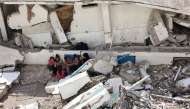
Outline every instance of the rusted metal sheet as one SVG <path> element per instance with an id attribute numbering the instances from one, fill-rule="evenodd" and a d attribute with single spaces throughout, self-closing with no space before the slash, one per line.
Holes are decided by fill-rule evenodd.
<path id="1" fill-rule="evenodd" d="M 61 8 L 55 10 L 58 16 L 60 22 L 65 32 L 69 32 L 70 30 L 70 26 L 73 19 L 74 6 L 72 5 L 68 5 L 70 6 L 65 6 Z"/>

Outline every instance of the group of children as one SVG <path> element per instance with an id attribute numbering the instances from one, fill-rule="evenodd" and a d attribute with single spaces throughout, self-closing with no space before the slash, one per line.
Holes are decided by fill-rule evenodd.
<path id="1" fill-rule="evenodd" d="M 54 59 L 54 57 L 50 57 L 49 62 L 48 60 L 47 68 L 51 71 L 52 71 L 54 72 L 50 75 L 53 77 L 57 75 L 58 80 L 62 79 L 62 78 L 66 77 L 66 76 L 71 74 L 75 71 L 83 64 L 90 59 L 87 53 L 85 53 L 84 52 L 83 57 L 79 58 L 79 56 L 75 54 L 74 53 L 74 57 L 75 58 L 71 59 L 70 58 L 66 56 L 64 57 L 65 61 L 63 62 L 61 58 L 60 60 L 60 57 L 57 53 Z"/>

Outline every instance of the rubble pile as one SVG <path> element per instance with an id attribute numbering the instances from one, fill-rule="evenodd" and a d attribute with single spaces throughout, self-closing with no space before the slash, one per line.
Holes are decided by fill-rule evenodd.
<path id="1" fill-rule="evenodd" d="M 89 60 L 70 75 L 58 81 L 55 77 L 50 77 L 51 72 L 45 66 L 39 65 L 21 65 L 21 71 L 18 82 L 18 75 L 17 78 L 17 83 L 26 84 L 32 83 L 38 81 L 46 85 L 45 90 L 48 95 L 49 96 L 38 100 L 38 106 L 37 103 L 25 105 L 30 106 L 34 104 L 34 106 L 42 109 L 51 108 L 76 109 L 90 108 L 91 109 L 95 108 L 126 109 L 128 108 L 133 109 L 143 109 L 152 108 L 159 109 L 163 108 L 168 109 L 176 109 L 189 107 L 189 92 L 190 80 L 189 75 L 190 69 L 190 65 L 187 60 L 183 59 L 174 61 L 173 65 L 149 65 L 149 62 L 145 60 L 139 63 L 125 62 L 119 65 L 114 57 L 108 56 L 99 56 L 96 60 L 92 59 Z M 0 70 L 4 72 L 9 72 L 14 71 L 15 67 L 8 67 Z M 32 86 L 27 86 L 27 91 L 35 89 Z M 112 66 L 111 71 L 106 70 L 108 65 Z M 10 87 L 11 85 L 7 81 L 6 83 L 6 87 Z M 6 94 L 5 91 L 2 90 L 2 93 Z M 5 89 L 5 85 L 2 84 L 2 88 L 3 86 Z M 31 96 L 35 97 L 35 93 Z M 19 92 L 23 91 L 20 88 Z M 97 65 L 104 65 L 100 66 Z"/>

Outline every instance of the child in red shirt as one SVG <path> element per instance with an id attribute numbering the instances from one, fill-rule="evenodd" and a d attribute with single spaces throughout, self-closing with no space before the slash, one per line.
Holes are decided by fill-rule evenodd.
<path id="1" fill-rule="evenodd" d="M 57 72 L 57 76 L 58 80 L 63 79 L 65 76 L 65 72 L 66 71 L 62 70 L 62 66 L 58 66 L 57 70 L 58 68 Z"/>

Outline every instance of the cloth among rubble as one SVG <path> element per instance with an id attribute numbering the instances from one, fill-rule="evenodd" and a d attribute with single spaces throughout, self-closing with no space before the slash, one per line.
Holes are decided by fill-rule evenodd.
<path id="1" fill-rule="evenodd" d="M 74 50 L 88 50 L 89 49 L 87 44 L 82 42 L 79 43 L 78 42 L 74 48 L 71 49 Z"/>

